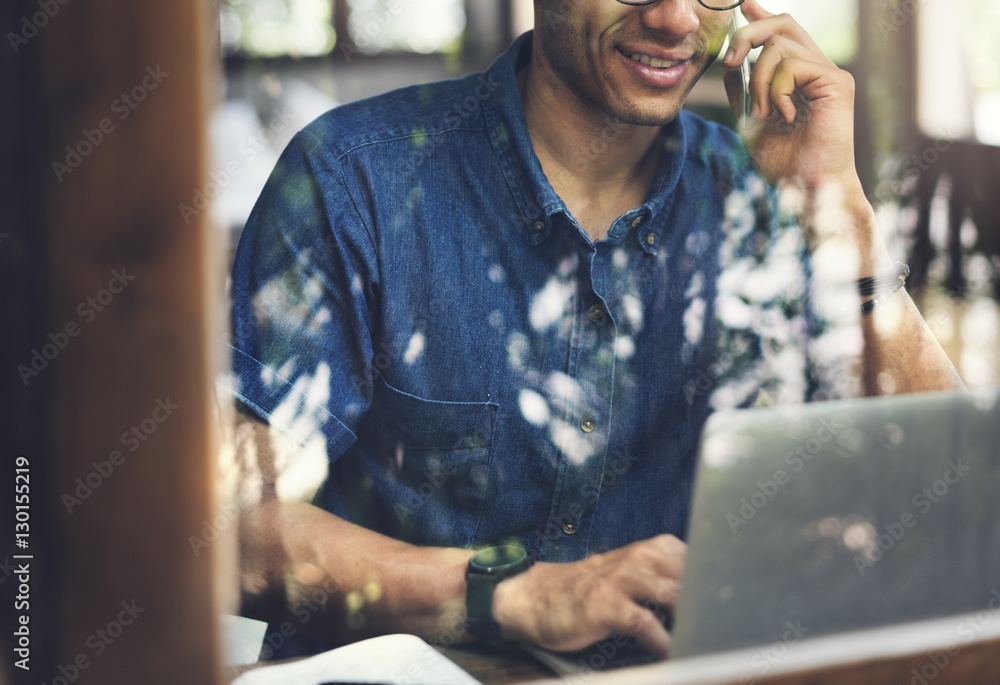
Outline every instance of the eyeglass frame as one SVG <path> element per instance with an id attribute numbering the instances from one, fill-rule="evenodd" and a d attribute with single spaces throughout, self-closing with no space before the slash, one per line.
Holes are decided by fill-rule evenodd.
<path id="1" fill-rule="evenodd" d="M 745 0 L 739 0 L 732 4 L 722 7 L 714 7 L 707 4 L 705 0 L 698 0 L 699 4 L 700 4 L 707 9 L 715 11 L 726 11 L 734 9 L 742 5 Z M 643 6 L 652 4 L 658 0 L 617 0 L 619 3 L 631 6 Z"/>

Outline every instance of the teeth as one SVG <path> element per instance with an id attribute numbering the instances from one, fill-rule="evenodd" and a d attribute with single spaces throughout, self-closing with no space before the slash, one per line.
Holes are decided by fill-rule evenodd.
<path id="1" fill-rule="evenodd" d="M 682 62 L 680 61 L 668 61 L 650 57 L 650 56 L 638 53 L 632 53 L 628 56 L 634 60 L 655 68 L 661 69 L 676 66 Z"/>

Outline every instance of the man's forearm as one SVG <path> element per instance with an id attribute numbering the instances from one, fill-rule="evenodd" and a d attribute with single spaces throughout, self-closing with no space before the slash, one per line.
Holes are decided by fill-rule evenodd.
<path id="1" fill-rule="evenodd" d="M 290 621 L 292 629 L 306 634 L 332 637 L 340 643 L 375 635 L 396 632 L 414 633 L 431 641 L 464 639 L 465 595 L 464 572 L 472 550 L 412 546 L 364 529 L 309 504 L 294 502 L 278 502 L 275 498 L 243 513 L 241 532 L 241 571 L 245 612 L 273 622 Z"/>
<path id="2" fill-rule="evenodd" d="M 415 546 L 375 533 L 307 503 L 279 501 L 275 494 L 278 442 L 265 424 L 241 415 L 238 422 L 238 442 L 247 462 L 255 462 L 242 476 L 255 482 L 243 492 L 260 492 L 259 500 L 242 506 L 240 532 L 240 570 L 244 614 L 279 624 L 287 620 L 296 633 L 329 637 L 341 643 L 390 632 L 411 632 L 432 641 L 465 640 L 465 569 L 473 550 Z"/>
<path id="3" fill-rule="evenodd" d="M 865 343 L 864 378 L 866 392 L 870 395 L 965 389 L 962 380 L 944 351 L 935 338 L 909 295 L 902 290 L 887 299 L 863 318 L 862 327 Z"/>
<path id="4" fill-rule="evenodd" d="M 864 339 L 863 381 L 866 394 L 871 395 L 962 389 L 964 385 L 953 365 L 929 328 L 905 288 L 881 300 L 869 313 L 859 314 Z M 839 288 L 851 306 L 855 301 L 859 308 L 864 298 L 850 290 L 858 278 L 891 274 L 896 268 L 878 231 L 874 212 L 858 185 L 835 187 L 805 194 L 807 200 L 798 216 L 817 271 L 817 288 Z"/>

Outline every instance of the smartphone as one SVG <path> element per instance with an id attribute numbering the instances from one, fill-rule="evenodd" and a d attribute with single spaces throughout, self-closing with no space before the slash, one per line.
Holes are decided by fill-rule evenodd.
<path id="1" fill-rule="evenodd" d="M 739 115 L 739 125 L 743 130 L 749 126 L 752 109 L 752 103 L 749 91 L 750 73 L 749 52 L 747 56 L 740 65 L 742 94 L 742 106 Z M 730 46 L 736 30 L 747 24 L 739 8 L 732 11 L 729 35 L 729 40 Z"/>

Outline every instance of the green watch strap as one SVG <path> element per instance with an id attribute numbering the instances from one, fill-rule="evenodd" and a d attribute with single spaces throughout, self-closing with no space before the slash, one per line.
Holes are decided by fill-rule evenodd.
<path id="1" fill-rule="evenodd" d="M 467 574 L 467 591 L 466 595 L 467 609 L 467 626 L 469 631 L 478 638 L 493 640 L 500 639 L 501 635 L 500 627 L 493 617 L 492 608 L 493 598 L 496 582 L 493 578 L 478 574 Z"/>
<path id="2" fill-rule="evenodd" d="M 525 549 L 517 545 L 505 545 L 482 549 L 470 559 L 466 574 L 467 587 L 466 592 L 466 601 L 467 627 L 472 634 L 482 639 L 497 640 L 501 639 L 501 631 L 493 616 L 493 598 L 496 585 L 501 581 L 523 572 L 531 566 L 532 562 Z"/>

